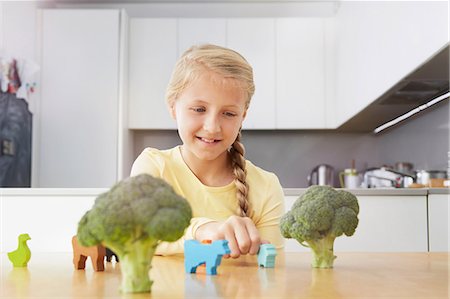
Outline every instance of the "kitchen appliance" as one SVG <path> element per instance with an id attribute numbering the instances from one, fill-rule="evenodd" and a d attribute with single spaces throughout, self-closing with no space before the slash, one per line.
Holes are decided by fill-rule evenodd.
<path id="1" fill-rule="evenodd" d="M 342 188 L 354 189 L 360 187 L 361 181 L 360 175 L 355 168 L 349 168 L 339 173 L 339 175 L 340 183 Z"/>
<path id="2" fill-rule="evenodd" d="M 308 176 L 308 180 L 309 186 L 314 185 L 325 185 L 334 186 L 334 168 L 331 166 L 327 164 L 320 164 L 315 167 Z"/>
<path id="3" fill-rule="evenodd" d="M 365 171 L 363 180 L 362 187 L 369 188 L 406 188 L 414 182 L 414 176 L 409 174 L 399 172 L 389 168 L 383 167 L 379 168 L 371 168 Z"/>
<path id="4" fill-rule="evenodd" d="M 430 180 L 435 179 L 440 179 L 444 180 L 448 177 L 446 171 L 442 170 L 417 170 L 416 173 L 416 183 L 426 186 L 430 185 Z"/>
<path id="5" fill-rule="evenodd" d="M 414 109 L 431 101 L 436 98 L 449 92 L 449 45 L 446 45 L 431 57 L 402 79 L 369 105 L 367 106 L 356 115 L 339 127 L 338 130 L 342 131 L 363 132 L 371 132 L 376 128 Z"/>

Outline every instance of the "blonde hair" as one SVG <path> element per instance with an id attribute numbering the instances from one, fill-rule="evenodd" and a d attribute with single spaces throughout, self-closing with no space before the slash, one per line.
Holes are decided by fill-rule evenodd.
<path id="1" fill-rule="evenodd" d="M 193 46 L 184 52 L 176 64 L 166 91 L 166 99 L 170 107 L 190 83 L 196 80 L 205 70 L 214 72 L 225 78 L 235 79 L 246 94 L 246 99 L 245 108 L 247 109 L 255 90 L 252 68 L 242 55 L 235 51 L 224 47 L 209 44 Z M 251 216 L 251 211 L 248 199 L 248 192 L 249 188 L 246 182 L 245 154 L 245 150 L 244 146 L 241 142 L 241 134 L 240 130 L 236 138 L 229 151 L 229 153 L 235 178 L 235 182 L 239 207 L 239 212 L 242 217 Z"/>

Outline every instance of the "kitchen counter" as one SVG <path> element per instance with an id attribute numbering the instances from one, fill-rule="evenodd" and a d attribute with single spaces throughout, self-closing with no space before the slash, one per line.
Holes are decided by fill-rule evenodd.
<path id="1" fill-rule="evenodd" d="M 428 194 L 446 194 L 450 195 L 450 188 L 429 188 L 428 190 Z"/>
<path id="2" fill-rule="evenodd" d="M 52 196 L 65 195 L 69 194 L 73 196 L 97 195 L 108 190 L 107 188 L 0 188 L 0 197 L 3 195 L 13 196 L 32 195 L 41 195 Z M 359 195 L 368 196 L 391 195 L 416 195 L 439 194 L 450 194 L 450 188 L 392 188 L 388 189 L 376 188 L 361 188 L 357 189 L 343 189 L 351 192 L 357 196 Z M 307 188 L 284 188 L 283 190 L 285 196 L 299 196 L 304 193 Z"/>
<path id="3" fill-rule="evenodd" d="M 387 189 L 379 188 L 361 188 L 357 189 L 342 189 L 352 193 L 357 196 L 412 196 L 424 195 L 433 194 L 450 194 L 450 188 L 391 188 Z M 307 188 L 283 188 L 285 196 L 299 196 L 303 194 Z"/>
<path id="4" fill-rule="evenodd" d="M 0 287 L 0 298 L 172 298 L 372 298 L 448 298 L 449 268 L 448 253 L 339 253 L 333 269 L 312 269 L 310 265 L 311 253 L 288 253 L 280 252 L 276 259 L 276 268 L 257 268 L 256 256 L 248 256 L 233 260 L 224 260 L 218 270 L 218 276 L 209 276 L 204 274 L 204 269 L 200 269 L 198 274 L 184 274 L 184 256 L 160 257 L 154 258 L 150 276 L 153 281 L 152 294 L 121 294 L 118 289 L 121 280 L 120 263 L 106 263 L 105 272 L 93 272 L 89 259 L 85 270 L 73 270 L 71 253 L 39 253 L 33 254 L 27 268 L 13 268 L 4 253 L 1 257 Z"/>

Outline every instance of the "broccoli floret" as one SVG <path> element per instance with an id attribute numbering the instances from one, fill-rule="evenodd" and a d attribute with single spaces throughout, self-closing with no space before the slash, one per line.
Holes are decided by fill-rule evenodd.
<path id="1" fill-rule="evenodd" d="M 313 253 L 313 257 L 312 266 L 316 268 L 332 268 L 335 258 L 333 246 L 335 238 L 344 234 L 348 236 L 353 235 L 358 224 L 358 219 L 359 207 L 357 199 L 353 194 L 342 190 L 338 191 L 328 186 L 310 186 L 305 193 L 295 201 L 291 210 L 282 217 L 280 223 L 280 228 L 282 235 L 286 238 L 294 238 L 303 246 L 310 247 Z"/>
<path id="2" fill-rule="evenodd" d="M 119 258 L 122 277 L 121 291 L 126 293 L 145 292 L 150 292 L 152 283 L 149 277 L 152 258 L 158 245 L 162 241 L 172 242 L 182 237 L 192 218 L 192 210 L 187 200 L 176 194 L 172 187 L 164 181 L 146 174 L 142 174 L 137 176 L 128 178 L 114 185 L 109 191 L 98 196 L 93 207 L 83 216 L 78 225 L 77 237 L 82 246 L 93 246 L 101 244 L 115 252 Z"/>

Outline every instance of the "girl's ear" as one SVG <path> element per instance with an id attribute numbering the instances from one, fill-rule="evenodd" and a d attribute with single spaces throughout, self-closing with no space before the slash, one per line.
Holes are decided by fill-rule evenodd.
<path id="1" fill-rule="evenodd" d="M 175 121 L 176 119 L 176 108 L 175 101 L 174 101 L 168 104 L 168 106 L 169 112 L 171 116 Z"/>

